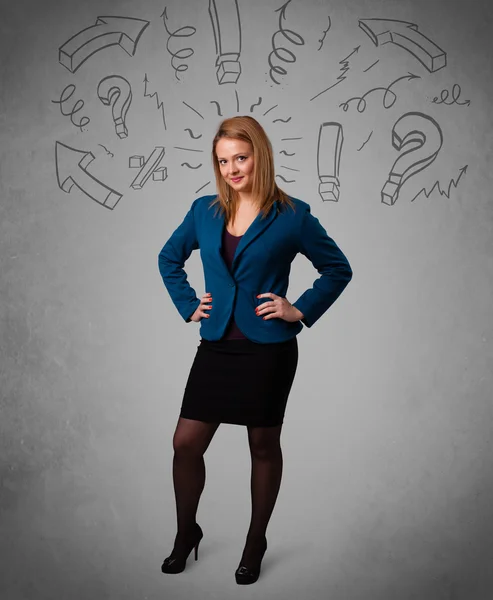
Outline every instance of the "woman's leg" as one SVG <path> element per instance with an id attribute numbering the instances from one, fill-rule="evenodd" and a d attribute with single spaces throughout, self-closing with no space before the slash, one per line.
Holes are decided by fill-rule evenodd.
<path id="1" fill-rule="evenodd" d="M 174 455 L 173 460 L 173 478 L 176 504 L 177 524 L 177 541 L 183 541 L 194 528 L 196 520 L 196 514 L 200 497 L 205 485 L 205 464 L 203 456 L 210 443 L 220 423 L 210 423 L 179 417 L 173 440 Z"/>
<path id="2" fill-rule="evenodd" d="M 280 443 L 282 424 L 274 427 L 247 427 L 252 466 L 251 475 L 251 497 L 252 505 L 251 520 L 241 561 L 247 567 L 253 566 L 259 552 L 262 548 L 263 541 L 270 518 L 277 499 L 281 481 L 283 464 L 283 458 Z"/>

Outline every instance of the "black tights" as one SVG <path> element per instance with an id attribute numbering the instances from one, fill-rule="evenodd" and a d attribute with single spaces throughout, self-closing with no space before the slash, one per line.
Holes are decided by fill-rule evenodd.
<path id="1" fill-rule="evenodd" d="M 199 500 L 205 484 L 205 468 L 204 455 L 220 423 L 208 423 L 179 417 L 173 440 L 174 455 L 173 460 L 173 473 L 177 518 L 177 535 L 175 543 L 186 538 L 194 527 Z M 252 466 L 251 475 L 251 519 L 242 558 L 247 566 L 254 559 L 256 551 L 260 548 L 278 495 L 281 481 L 283 461 L 280 443 L 282 424 L 274 427 L 247 427 Z"/>

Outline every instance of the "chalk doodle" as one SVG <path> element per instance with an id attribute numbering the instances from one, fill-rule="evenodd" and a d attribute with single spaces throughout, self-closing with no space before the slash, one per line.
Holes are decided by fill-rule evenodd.
<path id="1" fill-rule="evenodd" d="M 223 116 L 223 114 L 222 114 L 219 102 L 215 101 L 210 101 L 211 104 L 215 104 L 216 106 L 218 116 Z"/>
<path id="2" fill-rule="evenodd" d="M 364 147 L 369 141 L 373 133 L 373 130 L 369 135 L 365 142 L 361 145 L 361 147 L 357 149 L 357 151 L 361 151 Z"/>
<path id="3" fill-rule="evenodd" d="M 88 125 L 90 120 L 87 116 L 82 117 L 77 124 L 72 117 L 84 107 L 84 101 L 81 99 L 77 100 L 77 101 L 69 112 L 64 112 L 63 105 L 69 100 L 76 90 L 76 86 L 73 84 L 68 84 L 64 89 L 60 95 L 59 100 L 51 100 L 52 103 L 59 104 L 60 111 L 62 115 L 66 116 L 70 116 L 71 121 L 73 125 L 78 127 L 81 132 L 83 127 Z M 70 88 L 72 88 L 71 92 L 67 96 L 66 93 Z"/>
<path id="4" fill-rule="evenodd" d="M 139 172 L 130 185 L 134 190 L 141 189 L 152 175 L 153 181 L 164 181 L 167 177 L 167 171 L 166 167 L 160 167 L 159 165 L 165 153 L 165 148 L 157 145 L 146 161 L 144 156 L 138 155 L 131 156 L 129 159 L 129 168 L 139 168 Z"/>
<path id="5" fill-rule="evenodd" d="M 273 82 L 279 85 L 280 83 L 273 75 L 274 72 L 278 75 L 283 76 L 287 74 L 287 70 L 281 66 L 273 64 L 273 55 L 279 60 L 288 63 L 292 63 L 296 62 L 296 55 L 291 51 L 284 47 L 276 45 L 276 37 L 279 34 L 283 36 L 294 45 L 304 45 L 304 40 L 302 36 L 292 30 L 284 28 L 282 21 L 287 19 L 285 15 L 287 6 L 293 0 L 286 0 L 288 1 L 274 12 L 279 12 L 279 28 L 273 35 L 271 39 L 271 44 L 273 49 L 268 56 L 269 72 L 270 77 Z"/>
<path id="6" fill-rule="evenodd" d="M 309 100 L 312 101 L 324 93 L 335 87 L 341 83 L 346 79 L 346 74 L 350 69 L 349 60 L 354 54 L 358 53 L 360 46 L 355 47 L 351 53 L 340 61 L 338 62 L 341 66 L 341 72 L 337 78 L 336 82 L 324 90 L 320 92 Z"/>
<path id="7" fill-rule="evenodd" d="M 297 153 L 292 152 L 294 153 L 288 153 L 287 151 L 283 150 L 282 149 L 279 153 L 279 154 L 283 154 L 287 156 L 293 156 Z"/>
<path id="8" fill-rule="evenodd" d="M 322 47 L 327 33 L 330 31 L 331 27 L 331 18 L 329 15 L 328 20 L 329 18 L 329 23 L 327 29 L 323 31 L 323 35 L 321 39 L 317 40 L 320 42 L 320 47 L 319 45 L 318 51 L 320 51 Z"/>
<path id="9" fill-rule="evenodd" d="M 204 119 L 204 116 L 201 114 L 194 108 L 184 101 L 181 102 L 191 110 L 194 112 L 203 119 Z"/>
<path id="10" fill-rule="evenodd" d="M 127 79 L 117 75 L 112 75 L 104 78 L 100 81 L 97 90 L 97 94 L 101 102 L 107 106 L 112 106 L 112 115 L 115 127 L 116 134 L 122 139 L 128 137 L 128 131 L 125 120 L 128 111 L 132 101 L 132 93 L 130 84 Z"/>
<path id="11" fill-rule="evenodd" d="M 111 155 L 111 157 L 114 157 L 114 153 L 110 152 L 104 145 L 100 144 L 97 144 L 100 146 L 105 150 L 108 155 Z"/>
<path id="12" fill-rule="evenodd" d="M 363 70 L 363 72 L 367 72 L 376 65 L 379 61 L 379 59 L 378 59 L 368 67 L 367 68 Z"/>
<path id="13" fill-rule="evenodd" d="M 470 100 L 466 100 L 462 102 L 459 102 L 459 99 L 462 92 L 460 84 L 454 84 L 451 93 L 447 90 L 443 89 L 440 94 L 440 98 L 436 97 L 433 98 L 432 102 L 436 104 L 445 104 L 449 106 L 453 104 L 470 106 Z M 452 98 L 448 101 L 450 96 Z"/>
<path id="14" fill-rule="evenodd" d="M 175 149 L 187 151 L 199 152 L 203 152 L 203 150 L 190 148 L 186 148 L 177 146 L 174 146 Z"/>
<path id="15" fill-rule="evenodd" d="M 292 117 L 288 117 L 287 119 L 283 119 L 279 118 L 273 120 L 272 122 L 274 123 L 278 122 L 287 123 L 291 121 Z"/>
<path id="16" fill-rule="evenodd" d="M 194 139 L 200 139 L 202 136 L 202 134 L 195 136 L 190 128 L 187 128 L 183 130 L 187 132 L 188 132 L 191 138 Z"/>
<path id="17" fill-rule="evenodd" d="M 281 179 L 284 183 L 293 183 L 297 180 L 289 180 L 285 178 L 281 175 L 280 174 L 276 174 L 275 177 L 277 177 Z"/>
<path id="18" fill-rule="evenodd" d="M 359 20 L 359 27 L 365 32 L 375 45 L 392 43 L 405 49 L 426 67 L 429 72 L 434 72 L 446 66 L 447 62 L 447 54 L 431 40 L 418 31 L 418 25 L 413 23 L 390 19 L 377 19 L 363 19 Z"/>
<path id="19" fill-rule="evenodd" d="M 270 111 L 278 107 L 278 105 L 277 104 L 273 106 L 263 113 L 263 116 L 267 115 Z"/>
<path id="20" fill-rule="evenodd" d="M 175 67 L 175 62 L 178 60 L 182 61 L 191 57 L 194 53 L 193 48 L 182 48 L 175 52 L 170 49 L 170 42 L 173 38 L 182 37 L 188 37 L 193 36 L 196 32 L 196 28 L 192 26 L 183 26 L 173 32 L 169 31 L 166 22 L 168 19 L 166 6 L 161 16 L 163 19 L 164 26 L 169 37 L 168 38 L 166 46 L 168 52 L 171 56 L 171 65 L 175 72 L 175 76 L 177 80 L 181 81 L 178 76 L 178 73 L 188 70 L 188 65 L 182 63 Z"/>
<path id="21" fill-rule="evenodd" d="M 402 80 L 406 79 L 410 81 L 414 79 L 420 79 L 420 77 L 411 73 L 410 73 L 395 80 L 387 87 L 377 87 L 370 90 L 360 97 L 353 97 L 344 102 L 339 105 L 346 113 L 351 102 L 358 101 L 357 106 L 356 107 L 359 113 L 364 112 L 367 106 L 366 97 L 376 91 L 384 91 L 382 102 L 385 109 L 391 108 L 395 103 L 397 99 L 397 96 L 391 89 L 395 84 Z"/>
<path id="22" fill-rule="evenodd" d="M 202 163 L 199 164 L 195 166 L 190 165 L 188 162 L 183 162 L 182 164 L 181 162 L 181 166 L 185 166 L 191 169 L 197 169 L 201 167 L 202 165 Z"/>
<path id="23" fill-rule="evenodd" d="M 209 0 L 209 13 L 212 25 L 217 56 L 215 65 L 217 68 L 216 73 L 218 84 L 231 83 L 236 83 L 240 77 L 241 71 L 240 57 L 241 53 L 241 25 L 238 4 L 237 0 Z"/>
<path id="24" fill-rule="evenodd" d="M 99 16 L 94 25 L 84 29 L 72 37 L 59 48 L 59 62 L 71 72 L 75 73 L 84 62 L 97 52 L 114 45 L 119 45 L 125 52 L 131 56 L 135 54 L 139 40 L 145 29 L 149 26 L 149 21 L 133 18 L 117 16 Z"/>
<path id="25" fill-rule="evenodd" d="M 298 172 L 301 170 L 293 168 L 285 166 L 286 165 L 281 165 L 281 168 L 285 168 L 285 169 L 297 172 Z"/>
<path id="26" fill-rule="evenodd" d="M 89 151 L 85 151 L 70 147 L 58 141 L 55 146 L 55 158 L 57 182 L 60 188 L 66 193 L 70 193 L 74 185 L 90 198 L 105 207 L 112 210 L 117 204 L 123 195 L 107 186 L 88 172 L 87 168 L 96 157 Z"/>
<path id="27" fill-rule="evenodd" d="M 165 130 L 167 129 L 163 103 L 159 99 L 158 93 L 156 92 L 151 93 L 153 94 L 148 94 L 147 92 L 147 88 L 148 80 L 147 75 L 145 72 L 144 83 L 144 97 L 148 97 L 151 98 L 155 97 L 156 99 L 157 109 L 161 111 L 162 119 Z"/>
<path id="28" fill-rule="evenodd" d="M 422 113 L 416 112 L 410 112 L 401 116 L 394 125 L 392 131 L 392 146 L 401 153 L 393 165 L 381 193 L 382 197 L 382 203 L 393 205 L 398 198 L 401 188 L 405 181 L 430 165 L 436 158 L 443 144 L 443 135 L 440 126 L 434 119 Z"/>
<path id="29" fill-rule="evenodd" d="M 251 105 L 250 108 L 250 113 L 253 113 L 253 109 L 257 106 L 261 106 L 260 105 L 262 102 L 262 97 L 259 97 L 257 102 Z"/>
<path id="30" fill-rule="evenodd" d="M 195 189 L 195 194 L 197 194 L 208 185 L 212 182 L 210 181 L 209 181 L 206 183 L 196 190 Z"/>
<path id="31" fill-rule="evenodd" d="M 429 192 L 424 188 L 421 189 L 411 201 L 414 201 L 420 194 L 424 194 L 428 199 L 436 187 L 441 196 L 444 196 L 450 198 L 452 186 L 456 189 L 459 183 L 462 178 L 466 173 L 468 165 L 466 165 L 460 169 L 458 177 L 455 180 L 453 179 L 449 182 L 448 189 L 444 190 L 441 189 L 439 181 L 437 181 L 430 190 Z"/>
<path id="32" fill-rule="evenodd" d="M 325 122 L 320 125 L 317 147 L 317 163 L 319 182 L 319 193 L 323 201 L 331 201 L 338 202 L 340 194 L 340 188 L 339 171 L 343 140 L 343 129 L 341 124 L 336 122 Z"/>

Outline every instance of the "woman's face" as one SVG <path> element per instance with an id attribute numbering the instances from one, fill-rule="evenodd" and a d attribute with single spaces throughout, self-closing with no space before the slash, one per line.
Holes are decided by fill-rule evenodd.
<path id="1" fill-rule="evenodd" d="M 221 138 L 216 145 L 216 154 L 221 173 L 226 182 L 234 189 L 239 192 L 249 193 L 252 189 L 252 182 L 254 166 L 254 162 L 253 149 L 250 143 L 239 139 Z"/>

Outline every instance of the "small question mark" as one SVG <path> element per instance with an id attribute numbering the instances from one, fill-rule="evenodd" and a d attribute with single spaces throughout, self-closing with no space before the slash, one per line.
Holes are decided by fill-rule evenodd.
<path id="1" fill-rule="evenodd" d="M 405 181 L 417 173 L 427 168 L 436 158 L 443 144 L 443 135 L 439 124 L 430 116 L 417 112 L 410 112 L 401 116 L 394 125 L 392 131 L 392 144 L 399 152 L 404 148 L 409 148 L 404 152 L 402 152 L 395 162 L 390 172 L 389 177 L 384 186 L 381 193 L 383 203 L 393 205 L 397 199 L 401 188 Z"/>
<path id="2" fill-rule="evenodd" d="M 128 135 L 128 130 L 124 121 L 132 100 L 132 95 L 130 83 L 125 78 L 115 75 L 103 78 L 99 83 L 97 91 L 98 96 L 102 103 L 108 106 L 112 104 L 112 113 L 117 135 L 121 138 L 126 138 Z"/>

